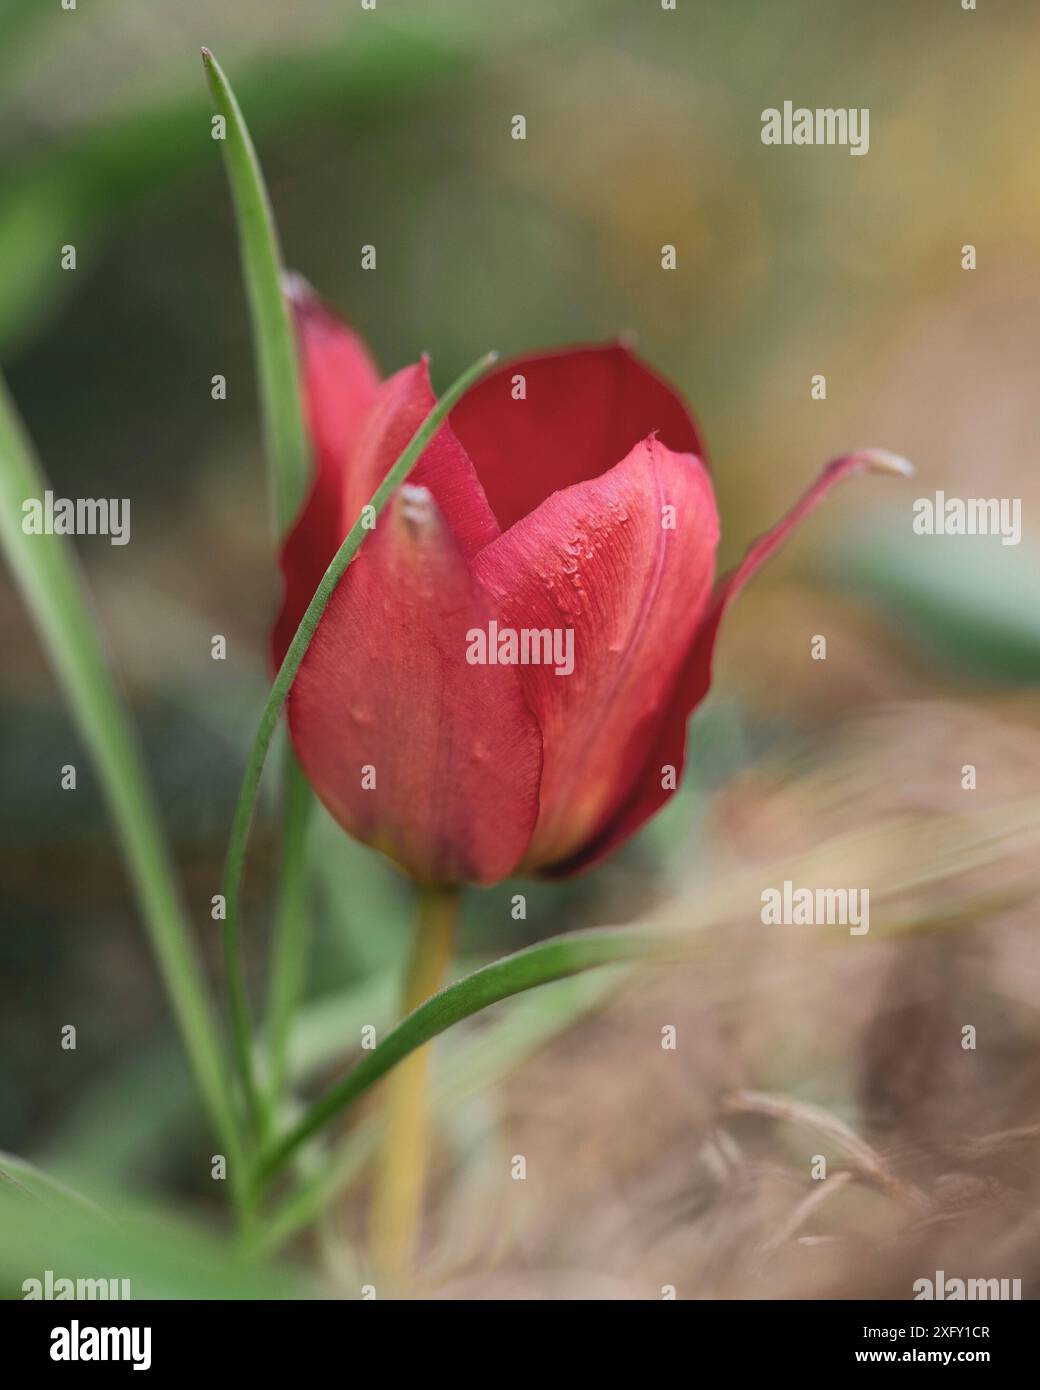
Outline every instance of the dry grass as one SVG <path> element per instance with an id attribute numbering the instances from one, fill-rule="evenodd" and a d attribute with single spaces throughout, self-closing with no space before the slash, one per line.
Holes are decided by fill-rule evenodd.
<path id="1" fill-rule="evenodd" d="M 668 1284 L 686 1298 L 911 1298 L 914 1279 L 936 1276 L 1021 1278 L 1025 1298 L 1040 1288 L 1040 1009 L 1040 950 L 1034 925 L 1040 877 L 1038 802 L 1026 794 L 1040 785 L 1040 736 L 971 707 L 926 703 L 876 708 L 846 720 L 793 759 L 761 768 L 727 790 L 714 809 L 715 869 L 690 883 L 666 914 L 696 929 L 693 961 L 629 976 L 609 1005 L 521 1071 L 509 1085 L 503 1138 L 483 1138 L 443 1184 L 447 1198 L 428 1255 L 429 1291 L 444 1297 L 659 1298 Z M 855 938 L 839 927 L 764 927 L 758 919 L 758 893 L 786 876 L 798 883 L 871 886 L 871 932 Z M 960 766 L 970 759 L 986 770 L 978 793 L 960 792 Z M 515 1154 L 527 1158 L 526 1182 L 501 1180 Z M 676 1028 L 676 1050 L 661 1049 L 661 1028 Z M 962 1027 L 977 1028 L 977 1049 L 962 1048 Z M 816 1155 L 826 1158 L 826 1180 L 809 1175 Z"/>

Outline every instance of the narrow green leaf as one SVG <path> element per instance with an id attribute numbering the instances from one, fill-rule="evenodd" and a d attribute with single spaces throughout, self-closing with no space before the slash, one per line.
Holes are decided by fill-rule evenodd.
<path id="1" fill-rule="evenodd" d="M 626 965 L 601 970 L 594 976 L 576 976 L 547 983 L 532 994 L 524 994 L 506 1002 L 499 1020 L 480 1028 L 479 1037 L 466 1035 L 465 1025 L 454 1035 L 459 1044 L 438 1065 L 433 1084 L 432 1107 L 436 1114 L 451 1114 L 469 1097 L 495 1085 L 578 1020 L 601 1004 L 621 986 L 629 971 Z M 345 1143 L 304 1177 L 268 1218 L 256 1225 L 247 1237 L 248 1248 L 263 1256 L 272 1254 L 296 1233 L 316 1220 L 356 1178 L 375 1150 L 382 1126 L 378 1112 L 372 1112 L 351 1127 Z M 340 1025 L 340 1040 L 347 1029 Z"/>
<path id="2" fill-rule="evenodd" d="M 285 748 L 282 771 L 283 803 L 279 890 L 269 971 L 265 1021 L 270 1080 L 268 1106 L 269 1113 L 276 1112 L 283 1093 L 287 1076 L 287 1059 L 294 1016 L 303 993 L 310 935 L 307 902 L 308 869 L 306 851 L 306 837 L 314 797 L 290 746 Z"/>
<path id="3" fill-rule="evenodd" d="M 293 521 L 306 494 L 309 478 L 309 452 L 303 418 L 296 349 L 290 313 L 282 288 L 284 268 L 271 205 L 253 144 L 234 93 L 215 57 L 203 47 L 202 56 L 217 112 L 227 124 L 222 144 L 236 212 L 244 280 L 251 315 L 264 427 L 278 535 L 283 534 Z"/>
<path id="4" fill-rule="evenodd" d="M 41 1201 L 52 1206 L 71 1205 L 88 1209 L 100 1214 L 100 1208 L 91 1200 L 35 1165 L 8 1152 L 0 1151 L 0 1191 L 9 1188 L 15 1192 L 20 1192 L 27 1198 Z"/>
<path id="5" fill-rule="evenodd" d="M 279 1299 L 314 1298 L 319 1291 L 310 1279 L 289 1267 L 259 1266 L 244 1260 L 233 1242 L 208 1226 L 175 1217 L 151 1204 L 120 1202 L 118 1208 L 110 1193 L 100 1194 L 104 1210 L 68 1201 L 60 1205 L 31 1200 L 0 1183 L 0 1296 L 21 1297 L 26 1278 L 43 1279 L 48 1268 L 67 1278 L 127 1278 L 131 1299 Z"/>
<path id="6" fill-rule="evenodd" d="M 83 738 L 96 765 L 152 945 L 207 1109 L 227 1149 L 236 1184 L 242 1177 L 236 1122 L 217 1029 L 141 755 L 107 665 L 103 647 L 71 544 L 63 536 L 26 534 L 21 525 L 25 500 L 44 497 L 45 483 L 3 381 L 0 377 L 0 540 L 15 578 L 45 644 Z"/>
<path id="7" fill-rule="evenodd" d="M 271 1147 L 260 1166 L 260 1179 L 267 1179 L 282 1167 L 291 1155 L 337 1114 L 346 1109 L 406 1056 L 456 1023 L 497 1002 L 544 984 L 603 966 L 662 956 L 675 946 L 675 932 L 624 926 L 575 932 L 550 939 L 494 962 L 441 991 L 410 1014 L 339 1083 L 311 1106 L 288 1134 Z"/>
<path id="8" fill-rule="evenodd" d="M 296 347 L 290 311 L 283 292 L 284 269 L 274 218 L 258 158 L 234 93 L 215 57 L 203 48 L 204 64 L 216 107 L 226 126 L 224 144 L 227 169 L 237 216 L 243 275 L 250 309 L 275 527 L 279 540 L 287 533 L 305 497 L 310 472 L 309 449 L 304 425 Z M 284 758 L 280 877 L 268 995 L 269 1090 L 263 1097 L 250 1070 L 242 1072 L 249 1110 L 263 1130 L 279 1105 L 285 1076 L 284 1057 L 295 1008 L 302 991 L 308 942 L 307 885 L 304 856 L 312 794 L 290 748 Z M 229 978 L 239 1057 L 243 1057 L 241 1032 L 251 1030 L 241 979 L 241 964 L 237 960 Z"/>

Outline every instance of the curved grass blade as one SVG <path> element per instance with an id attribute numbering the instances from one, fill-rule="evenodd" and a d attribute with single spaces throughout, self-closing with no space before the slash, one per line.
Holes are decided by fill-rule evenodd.
<path id="1" fill-rule="evenodd" d="M 0 1191 L 7 1187 L 32 1199 L 36 1199 L 49 1204 L 69 1204 L 90 1210 L 100 1215 L 102 1210 L 95 1202 L 28 1161 L 4 1151 L 0 1151 Z"/>
<path id="2" fill-rule="evenodd" d="M 107 665 L 100 638 L 71 545 L 63 536 L 26 534 L 20 524 L 25 499 L 43 497 L 45 483 L 4 385 L 0 377 L 0 542 L 55 668 L 78 727 L 96 765 L 149 936 L 207 1111 L 228 1152 L 233 1185 L 243 1179 L 237 1124 L 217 1028 L 139 750 Z"/>
<path id="3" fill-rule="evenodd" d="M 880 861 L 885 867 L 885 879 L 878 889 L 879 929 L 884 934 L 941 930 L 1026 899 L 1037 883 L 1035 848 L 1040 840 L 1040 801 L 1027 796 L 1012 804 L 970 815 L 896 816 L 857 835 L 840 834 L 800 856 L 785 856 L 768 865 L 741 866 L 692 900 L 680 899 L 662 921 L 619 928 L 596 929 L 553 938 L 489 965 L 442 991 L 409 1016 L 333 1088 L 311 1106 L 281 1142 L 269 1148 L 259 1168 L 262 1179 L 275 1175 L 298 1148 L 362 1095 L 405 1056 L 457 1022 L 498 1001 L 551 981 L 606 965 L 635 961 L 685 962 L 710 949 L 718 934 L 745 919 L 748 905 L 759 902 L 762 881 L 827 879 L 835 864 L 859 866 L 854 875 L 870 882 Z M 941 905 L 937 915 L 935 894 L 926 891 L 990 863 L 1006 862 L 1007 901 L 989 901 L 993 894 L 958 894 L 956 901 L 966 910 L 956 915 Z"/>
<path id="4" fill-rule="evenodd" d="M 479 1044 L 458 1047 L 442 1064 L 433 1084 L 433 1107 L 439 1111 L 453 1111 L 470 1096 L 494 1086 L 560 1034 L 607 1000 L 627 977 L 630 967 L 622 966 L 551 982 L 533 993 L 521 995 L 507 1004 L 500 1019 L 480 1029 Z M 270 1256 L 299 1231 L 314 1222 L 359 1175 L 377 1147 L 381 1118 L 373 1112 L 351 1127 L 345 1143 L 299 1182 L 267 1219 L 253 1227 L 246 1239 L 246 1248 L 260 1256 Z"/>
<path id="5" fill-rule="evenodd" d="M 667 956 L 676 949 L 676 932 L 634 927 L 620 927 L 573 932 L 541 942 L 488 965 L 448 987 L 412 1012 L 338 1084 L 312 1105 L 285 1137 L 271 1148 L 258 1169 L 262 1182 L 274 1175 L 303 1143 L 368 1090 L 402 1059 L 456 1023 L 498 1002 L 535 987 L 603 966 Z"/>

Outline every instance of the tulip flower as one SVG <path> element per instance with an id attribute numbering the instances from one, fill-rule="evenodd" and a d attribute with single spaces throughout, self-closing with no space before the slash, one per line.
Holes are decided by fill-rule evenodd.
<path id="1" fill-rule="evenodd" d="M 749 578 L 835 483 L 857 469 L 909 470 L 901 460 L 876 451 L 835 459 L 784 520 L 753 544 L 736 571 L 716 581 L 719 516 L 698 430 L 681 396 L 622 343 L 545 353 L 508 362 L 479 380 L 458 401 L 330 594 L 288 694 L 288 723 L 297 758 L 326 808 L 351 835 L 385 852 L 417 881 L 419 913 L 401 1002 L 406 1015 L 439 989 L 451 957 L 459 887 L 468 882 L 490 884 L 514 873 L 558 876 L 585 869 L 625 841 L 669 799 L 684 768 L 687 718 L 709 691 L 713 650 L 724 611 Z M 300 280 L 290 285 L 315 466 L 314 486 L 282 551 L 285 596 L 272 639 L 279 666 L 326 567 L 435 402 L 425 358 L 383 381 L 363 343 Z M 379 1268 L 398 1275 L 409 1268 L 418 1234 L 427 1154 L 426 1049 L 419 1049 L 388 1081 L 371 1219 L 372 1252 Z"/>
<path id="2" fill-rule="evenodd" d="M 778 526 L 757 541 L 732 575 L 716 580 L 719 515 L 699 433 L 680 395 L 622 343 L 538 354 L 484 373 L 496 355 L 483 357 L 435 404 L 425 358 L 384 381 L 363 343 L 298 279 L 287 290 L 294 316 L 314 471 L 313 487 L 283 547 L 284 598 L 271 641 L 277 674 L 252 748 L 233 822 L 225 870 L 225 946 L 236 1055 L 247 1111 L 262 1148 L 252 1183 L 261 1187 L 334 1114 L 384 1074 L 382 1145 L 373 1169 L 369 1251 L 375 1270 L 406 1277 L 418 1238 L 429 1141 L 426 1088 L 431 1018 L 463 1006 L 457 989 L 433 1011 L 419 1008 L 442 984 L 451 959 L 460 887 L 521 873 L 559 876 L 586 868 L 624 842 L 667 801 L 684 769 L 687 718 L 707 693 L 722 614 L 757 568 L 840 478 L 862 468 L 910 471 L 895 457 L 868 451 L 836 459 Z M 349 833 L 386 853 L 415 880 L 418 910 L 402 995 L 402 1021 L 352 1073 L 317 1101 L 288 1133 L 268 1143 L 270 1113 L 257 1089 L 247 994 L 240 960 L 237 905 L 250 820 L 271 735 L 284 707 L 297 758 L 324 805 Z M 280 253 L 254 150 L 227 79 L 210 52 L 203 52 L 215 104 L 228 126 L 227 163 L 236 203 L 281 520 L 296 502 L 304 441 L 287 315 L 279 298 Z M 283 903 L 278 1002 L 272 1037 L 277 1084 L 304 937 L 298 875 Z M 558 977 L 556 950 L 532 972 L 531 950 L 506 961 L 509 993 Z M 286 863 L 298 869 L 306 804 L 295 778 L 286 801 Z M 505 995 L 487 970 L 464 984 L 465 1008 Z M 609 947 L 570 959 L 575 969 L 619 959 L 612 933 Z"/>
<path id="3" fill-rule="evenodd" d="M 586 868 L 623 843 L 669 800 L 684 767 L 687 719 L 708 691 L 719 623 L 729 602 L 808 511 L 846 474 L 869 466 L 906 471 L 900 460 L 879 452 L 852 454 L 832 462 L 790 514 L 753 545 L 735 572 L 715 582 L 719 519 L 699 431 L 679 394 L 622 343 L 533 355 L 503 364 L 462 398 L 341 580 L 322 617 L 289 696 L 288 720 L 297 756 L 323 803 L 348 833 L 384 851 L 420 883 L 493 883 L 513 873 L 555 876 Z M 313 490 L 283 550 L 285 596 L 273 639 L 279 662 L 326 565 L 434 400 L 425 359 L 382 381 L 361 340 L 298 281 L 292 290 L 316 472 Z M 572 671 L 552 660 L 552 640 L 572 651 Z"/>

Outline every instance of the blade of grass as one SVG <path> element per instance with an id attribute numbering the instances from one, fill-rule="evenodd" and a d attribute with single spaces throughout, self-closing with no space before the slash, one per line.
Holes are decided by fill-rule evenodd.
<path id="1" fill-rule="evenodd" d="M 271 466 L 271 478 L 278 535 L 284 533 L 294 520 L 305 495 L 309 478 L 309 452 L 303 417 L 296 349 L 290 311 L 282 290 L 283 266 L 274 218 L 256 153 L 236 98 L 216 58 L 204 47 L 201 52 L 216 110 L 226 123 L 225 160 L 236 212 L 244 282 L 251 316 L 265 438 Z"/>
<path id="2" fill-rule="evenodd" d="M 243 274 L 251 318 L 276 534 L 283 537 L 294 521 L 304 497 L 310 473 L 309 447 L 304 424 L 296 347 L 290 310 L 282 289 L 284 270 L 276 225 L 259 161 L 234 91 L 213 54 L 203 48 L 204 65 L 216 108 L 226 121 L 225 159 L 238 225 Z M 260 1096 L 249 1073 L 242 1073 L 248 1104 L 265 1134 L 280 1104 L 285 1076 L 284 1058 L 295 1007 L 302 993 L 309 940 L 307 904 L 306 835 L 313 797 L 289 746 L 283 761 L 280 871 L 267 999 L 267 1035 L 270 1078 L 266 1096 Z M 243 1028 L 244 999 L 236 983 L 242 967 L 236 962 L 235 974 L 229 973 L 237 1028 Z"/>
<path id="3" fill-rule="evenodd" d="M 70 1204 L 82 1207 L 101 1214 L 101 1209 L 90 1199 L 33 1164 L 8 1152 L 0 1151 L 0 1189 L 6 1182 L 14 1191 L 23 1193 L 27 1198 L 36 1199 L 52 1205 L 59 1204 Z"/>
<path id="4" fill-rule="evenodd" d="M 264 1132 L 265 1112 L 253 1065 L 250 1016 L 242 969 L 239 933 L 239 904 L 244 859 L 262 771 L 287 695 L 333 590 L 370 531 L 360 516 L 330 563 L 298 627 L 270 691 L 251 750 L 232 823 L 224 874 L 225 921 L 224 926 L 225 955 L 231 999 L 236 1058 L 245 1094 L 258 1132 Z M 369 506 L 377 520 L 395 490 L 404 481 L 456 402 L 474 381 L 496 360 L 495 352 L 481 358 L 452 384 L 425 418 L 372 497 Z"/>
<path id="5" fill-rule="evenodd" d="M 62 536 L 25 534 L 20 523 L 25 499 L 43 497 L 45 482 L 4 384 L 0 377 L 0 538 L 15 578 L 51 658 L 77 724 L 96 765 L 155 955 L 205 1104 L 217 1133 L 227 1148 L 233 1187 L 241 1193 L 243 1174 L 237 1122 L 218 1033 L 142 758 L 106 663 L 102 645 L 71 544 Z"/>
<path id="6" fill-rule="evenodd" d="M 269 1113 L 276 1113 L 284 1091 L 287 1072 L 287 1057 L 293 1019 L 303 993 L 309 940 L 309 915 L 307 908 L 306 836 L 313 800 L 309 786 L 291 748 L 287 746 L 283 763 L 283 800 L 281 873 L 274 931 L 274 942 L 269 971 L 265 1020 L 269 1084 L 268 1101 Z"/>
<path id="7" fill-rule="evenodd" d="M 298 1148 L 381 1079 L 401 1059 L 459 1021 L 499 1001 L 543 984 L 601 966 L 630 961 L 679 962 L 710 952 L 719 931 L 733 932 L 760 903 L 761 883 L 786 880 L 826 882 L 833 877 L 836 862 L 855 880 L 877 885 L 878 921 L 871 921 L 871 935 L 947 930 L 1027 899 L 1036 888 L 1036 848 L 1040 840 L 1040 801 L 1026 796 L 1011 804 L 971 815 L 894 817 L 863 832 L 839 835 L 800 856 L 785 856 L 773 863 L 745 866 L 717 880 L 693 899 L 679 898 L 661 920 L 626 927 L 594 929 L 552 938 L 485 967 L 449 987 L 414 1011 L 346 1076 L 309 1107 L 294 1127 L 265 1153 L 257 1174 L 262 1181 L 278 1172 Z M 1007 859 L 1004 883 L 1006 901 L 991 902 L 992 893 L 973 894 L 960 878 L 982 865 Z M 963 911 L 954 912 L 925 888 L 959 879 L 954 900 Z M 840 950 L 854 939 L 841 933 L 827 938 L 827 950 Z"/>
<path id="8" fill-rule="evenodd" d="M 538 943 L 484 967 L 441 991 L 407 1016 L 383 1041 L 322 1097 L 315 1101 L 291 1130 L 267 1151 L 257 1173 L 262 1182 L 273 1176 L 302 1144 L 349 1106 L 409 1054 L 456 1023 L 498 1002 L 535 987 L 603 966 L 664 956 L 675 947 L 675 932 L 636 927 L 620 927 L 573 932 Z"/>
<path id="9" fill-rule="evenodd" d="M 606 1001 L 628 975 L 628 966 L 619 966 L 591 976 L 577 976 L 547 984 L 535 994 L 521 996 L 509 1003 L 501 1020 L 480 1030 L 479 1040 L 461 1046 L 441 1064 L 432 1092 L 435 1111 L 452 1111 L 470 1096 L 493 1086 L 581 1018 Z M 351 1128 L 345 1143 L 297 1184 L 266 1219 L 252 1229 L 246 1247 L 258 1255 L 270 1256 L 299 1231 L 314 1222 L 359 1175 L 374 1152 L 380 1135 L 379 1116 L 373 1112 Z"/>

